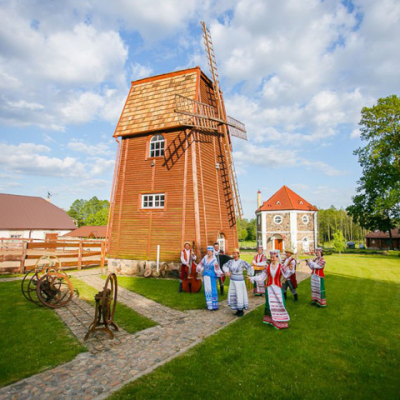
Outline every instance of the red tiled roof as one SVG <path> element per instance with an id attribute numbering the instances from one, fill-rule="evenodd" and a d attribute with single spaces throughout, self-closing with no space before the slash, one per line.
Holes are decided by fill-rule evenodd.
<path id="1" fill-rule="evenodd" d="M 38 197 L 6 194 L 0 194 L 0 230 L 70 230 L 77 229 L 73 221 L 65 211 L 42 198 Z"/>
<path id="2" fill-rule="evenodd" d="M 315 211 L 319 210 L 286 186 L 285 185 L 275 193 L 272 197 L 262 204 L 260 208 L 256 211 L 263 211 L 286 210 L 296 210 Z"/>
<path id="3" fill-rule="evenodd" d="M 107 226 L 81 226 L 73 231 L 68 233 L 62 236 L 87 238 L 92 236 L 96 238 L 105 238 L 106 234 Z"/>
<path id="4" fill-rule="evenodd" d="M 366 238 L 376 238 L 389 239 L 389 233 L 387 230 L 386 232 L 380 231 L 373 231 L 375 232 L 371 232 L 366 235 Z M 398 228 L 396 228 L 391 230 L 393 240 L 395 238 L 400 238 L 400 229 Z"/>

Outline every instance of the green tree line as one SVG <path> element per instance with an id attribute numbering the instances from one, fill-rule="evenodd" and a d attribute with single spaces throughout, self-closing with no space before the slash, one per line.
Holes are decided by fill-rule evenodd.
<path id="1" fill-rule="evenodd" d="M 349 215 L 347 211 L 343 209 L 338 209 L 332 206 L 328 209 L 319 209 L 318 214 L 318 239 L 319 243 L 329 242 L 333 240 L 335 232 L 341 232 L 346 241 L 365 242 L 365 236 L 369 231 L 361 227 L 360 224 L 354 222 L 353 218 Z M 237 228 L 239 241 L 255 241 L 257 228 L 256 219 L 249 219 L 243 218 L 242 220 L 238 220 Z"/>
<path id="2" fill-rule="evenodd" d="M 365 242 L 365 236 L 369 231 L 361 227 L 360 224 L 354 222 L 354 220 L 345 209 L 338 209 L 332 206 L 328 209 L 319 209 L 318 214 L 318 239 L 319 243 L 329 242 L 333 240 L 335 232 L 341 232 L 346 241 Z"/>
<path id="3" fill-rule="evenodd" d="M 69 216 L 73 219 L 77 221 L 79 227 L 84 225 L 99 226 L 106 226 L 107 222 L 109 206 L 109 200 L 100 200 L 95 196 L 89 200 L 79 199 L 75 200 L 67 212 Z"/>

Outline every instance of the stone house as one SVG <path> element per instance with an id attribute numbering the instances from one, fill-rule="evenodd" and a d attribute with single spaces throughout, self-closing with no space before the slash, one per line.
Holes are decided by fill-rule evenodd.
<path id="1" fill-rule="evenodd" d="M 290 247 L 299 253 L 306 253 L 313 252 L 317 246 L 318 234 L 317 230 L 318 224 L 317 217 L 318 209 L 287 187 L 285 185 L 266 201 L 261 204 L 261 191 L 258 192 L 258 201 L 256 213 L 257 221 L 257 241 L 258 245 L 262 245 L 265 250 L 278 250 L 282 252 L 287 248 Z"/>

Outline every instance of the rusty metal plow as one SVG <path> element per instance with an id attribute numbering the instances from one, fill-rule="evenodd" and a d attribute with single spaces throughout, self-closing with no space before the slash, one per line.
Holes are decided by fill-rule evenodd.
<path id="1" fill-rule="evenodd" d="M 52 308 L 59 308 L 68 304 L 72 299 L 74 292 L 73 286 L 68 277 L 61 269 L 61 261 L 55 256 L 47 255 L 41 257 L 36 263 L 33 269 L 28 272 L 24 277 L 21 284 L 21 291 L 26 299 L 38 305 L 43 305 Z"/>
<path id="2" fill-rule="evenodd" d="M 113 327 L 114 331 L 120 331 L 117 325 L 114 321 L 114 317 L 117 301 L 118 288 L 117 283 L 117 277 L 115 273 L 110 273 L 107 278 L 103 290 L 99 292 L 95 295 L 96 306 L 95 304 L 95 316 L 84 339 L 86 341 L 91 334 L 97 331 L 103 331 L 108 333 L 111 339 L 114 339 L 114 334 L 109 327 Z"/>

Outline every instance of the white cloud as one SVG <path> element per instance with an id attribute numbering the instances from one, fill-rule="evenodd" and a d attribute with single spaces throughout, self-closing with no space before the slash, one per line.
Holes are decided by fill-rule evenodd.
<path id="1" fill-rule="evenodd" d="M 93 157 L 85 163 L 73 157 L 66 157 L 62 158 L 50 156 L 52 149 L 47 146 L 30 143 L 21 143 L 18 145 L 11 145 L 4 143 L 0 143 L 0 166 L 4 171 L 14 173 L 20 173 L 24 175 L 47 176 L 52 176 L 66 178 L 93 179 L 93 177 L 108 172 L 112 173 L 113 169 L 114 161 L 97 157 Z"/>
<path id="2" fill-rule="evenodd" d="M 148 77 L 153 73 L 153 69 L 151 67 L 143 65 L 137 62 L 136 62 L 132 64 L 131 65 L 131 76 L 132 80 L 136 80 Z"/>
<path id="3" fill-rule="evenodd" d="M 299 155 L 299 151 L 289 148 L 284 148 L 272 146 L 266 147 L 256 145 L 246 142 L 242 142 L 241 148 L 233 153 L 235 164 L 237 164 L 240 173 L 244 173 L 247 167 L 252 165 L 270 169 L 299 167 L 303 167 L 315 171 L 319 171 L 328 176 L 338 176 L 348 174 L 348 172 L 339 170 L 321 161 L 314 161 L 304 158 Z"/>
<path id="4" fill-rule="evenodd" d="M 72 150 L 76 152 L 84 153 L 92 156 L 107 155 L 113 154 L 114 152 L 111 147 L 110 142 L 99 142 L 95 144 L 90 144 L 83 141 L 79 139 L 73 139 L 67 144 L 68 149 Z"/>

